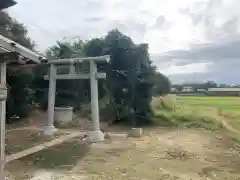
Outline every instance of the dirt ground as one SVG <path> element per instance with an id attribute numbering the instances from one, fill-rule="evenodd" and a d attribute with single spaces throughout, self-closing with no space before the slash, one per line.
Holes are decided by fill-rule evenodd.
<path id="1" fill-rule="evenodd" d="M 140 138 L 113 138 L 101 144 L 94 144 L 90 147 L 77 139 L 59 146 L 54 147 L 27 157 L 20 160 L 14 161 L 7 165 L 7 170 L 18 180 L 24 179 L 37 180 L 48 180 L 52 179 L 67 180 L 73 179 L 90 180 L 96 179 L 101 180 L 111 179 L 114 180 L 170 180 L 211 180 L 236 180 L 240 178 L 240 171 L 239 173 L 240 161 L 239 150 L 232 141 L 232 139 L 222 132 L 207 132 L 203 130 L 187 129 L 175 130 L 177 129 L 164 129 L 147 129 L 144 136 Z"/>
<path id="2" fill-rule="evenodd" d="M 60 132 L 62 131 L 57 132 L 54 136 L 46 137 L 45 137 L 41 135 L 41 131 L 36 129 L 18 129 L 14 130 L 11 130 L 7 132 L 6 133 L 6 140 L 5 138 L 6 145 L 5 149 L 6 153 L 6 155 L 10 155 L 24 150 L 41 144 L 47 142 L 51 141 L 61 136 L 63 136 L 67 134 L 66 132 Z"/>
<path id="3" fill-rule="evenodd" d="M 236 146 L 240 141 L 233 141 L 231 131 L 227 126 L 228 131 L 220 132 L 208 132 L 204 130 L 188 129 L 145 128 L 144 136 L 140 138 L 135 138 L 113 137 L 103 143 L 88 145 L 82 141 L 80 137 L 60 145 L 53 147 L 18 160 L 13 161 L 6 165 L 6 169 L 11 179 L 22 180 L 53 180 L 51 179 L 60 180 L 105 180 L 109 179 L 116 180 L 190 180 L 236 180 L 240 179 L 240 174 L 239 170 L 240 164 L 239 146 Z M 8 126 L 8 130 L 27 126 L 34 127 L 38 127 L 41 125 L 45 115 L 40 112 L 34 112 L 33 116 L 27 120 Z M 11 150 L 11 144 L 20 144 L 31 134 L 25 133 L 25 135 L 21 134 L 7 137 L 8 144 L 7 148 Z M 120 133 L 125 130 L 121 127 L 109 127 L 105 124 L 101 124 L 105 131 L 117 132 Z M 81 123 L 77 123 L 77 129 L 82 130 L 87 129 L 89 125 L 88 122 Z M 37 138 L 30 138 L 30 143 Z M 237 136 L 238 132 L 235 132 L 234 137 Z M 18 142 L 17 137 L 21 138 Z M 76 128 L 74 123 L 73 129 Z M 27 146 L 31 146 L 28 142 Z"/>

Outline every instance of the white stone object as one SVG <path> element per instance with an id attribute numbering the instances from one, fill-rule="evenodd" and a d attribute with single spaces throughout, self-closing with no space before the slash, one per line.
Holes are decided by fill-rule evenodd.
<path id="1" fill-rule="evenodd" d="M 68 123 L 72 121 L 73 119 L 73 107 L 55 107 L 54 110 L 54 121 L 60 123 Z"/>
<path id="2" fill-rule="evenodd" d="M 143 133 L 143 132 L 142 128 L 132 128 L 129 134 L 129 136 L 136 137 L 141 137 Z"/>

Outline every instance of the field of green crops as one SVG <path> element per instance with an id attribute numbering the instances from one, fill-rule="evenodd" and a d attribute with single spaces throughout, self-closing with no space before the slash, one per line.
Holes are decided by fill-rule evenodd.
<path id="1" fill-rule="evenodd" d="M 222 117 L 226 119 L 231 125 L 240 130 L 240 97 L 207 97 L 187 96 L 178 96 L 177 95 L 176 100 L 177 107 L 185 108 L 194 111 L 199 111 L 202 113 L 208 113 L 212 111 L 212 113 L 216 113 L 217 115 Z"/>
<path id="2" fill-rule="evenodd" d="M 185 106 L 189 106 L 193 108 L 196 108 L 207 109 L 211 108 L 222 111 L 227 111 L 235 113 L 240 113 L 240 97 L 203 97 L 185 96 L 178 96 L 176 97 L 177 103 L 178 105 Z"/>

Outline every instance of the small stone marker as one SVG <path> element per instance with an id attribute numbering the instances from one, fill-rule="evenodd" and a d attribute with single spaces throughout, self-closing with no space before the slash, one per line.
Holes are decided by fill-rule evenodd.
<path id="1" fill-rule="evenodd" d="M 141 137 L 143 133 L 143 132 L 142 128 L 132 128 L 130 132 L 129 131 L 128 136 L 133 137 Z"/>

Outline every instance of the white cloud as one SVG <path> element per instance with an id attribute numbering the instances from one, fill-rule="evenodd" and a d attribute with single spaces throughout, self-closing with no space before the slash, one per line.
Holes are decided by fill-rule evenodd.
<path id="1" fill-rule="evenodd" d="M 184 74 L 201 73 L 205 73 L 209 71 L 209 67 L 213 64 L 209 62 L 208 63 L 204 62 L 199 62 L 201 63 L 193 63 L 181 66 L 178 66 L 172 63 L 173 64 L 167 64 L 169 65 L 163 68 L 159 68 L 159 72 L 160 71 L 167 75 L 173 75 Z"/>
<path id="2" fill-rule="evenodd" d="M 240 5 L 240 0 L 144 0 L 90 0 L 86 1 L 74 0 L 69 1 L 63 0 L 18 0 L 18 4 L 9 9 L 9 13 L 19 21 L 27 25 L 29 30 L 29 34 L 36 42 L 39 46 L 39 50 L 44 50 L 61 38 L 78 36 L 83 39 L 88 39 L 104 35 L 111 29 L 116 28 L 130 36 L 137 43 L 145 42 L 149 43 L 150 53 L 158 55 L 162 53 L 177 50 L 187 50 L 191 51 L 193 44 L 203 44 L 209 42 L 217 43 L 224 40 L 240 39 L 240 13 L 239 9 Z M 203 74 L 207 71 L 212 70 L 208 68 L 212 62 L 208 63 L 211 59 L 204 56 L 205 62 L 184 61 L 186 65 L 176 65 L 174 60 L 167 66 L 162 66 L 165 64 L 159 60 L 154 58 L 156 64 L 161 71 L 171 75 L 184 75 L 188 78 L 191 73 Z"/>
<path id="3" fill-rule="evenodd" d="M 72 0 L 71 2 L 63 0 L 19 0 L 17 5 L 9 10 L 10 14 L 28 26 L 30 35 L 35 39 L 40 48 L 44 49 L 55 42 L 56 40 L 65 36 L 79 36 L 83 38 L 90 38 L 96 36 L 100 36 L 104 34 L 109 30 L 113 28 L 118 28 L 132 37 L 136 42 L 148 42 L 150 45 L 150 52 L 162 52 L 174 49 L 183 48 L 187 48 L 194 39 L 199 39 L 200 33 L 193 29 L 191 20 L 188 16 L 180 14 L 179 9 L 186 7 L 193 2 L 189 0 L 176 1 L 172 0 L 135 0 L 131 1 L 123 0 L 107 0 L 103 1 L 95 0 L 84 1 Z M 163 16 L 166 20 L 166 22 L 171 22 L 173 26 L 166 28 L 159 28 L 149 29 L 155 24 L 157 19 L 159 16 Z M 143 29 L 141 34 L 138 33 L 139 27 L 136 25 L 142 25 Z M 196 2 L 200 1 L 205 2 L 208 0 L 196 0 Z M 30 9 L 32 13 L 28 13 Z"/>

